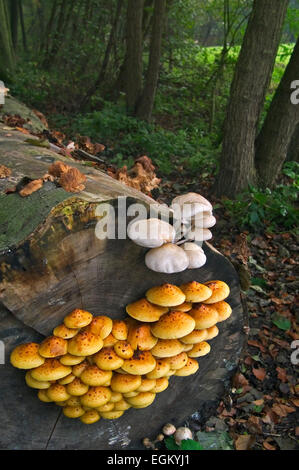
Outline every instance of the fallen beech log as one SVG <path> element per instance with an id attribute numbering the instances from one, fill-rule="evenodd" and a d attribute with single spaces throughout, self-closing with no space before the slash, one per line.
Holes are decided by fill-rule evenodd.
<path id="1" fill-rule="evenodd" d="M 162 274 L 151 271 L 145 266 L 144 257 L 147 250 L 135 244 L 128 238 L 101 240 L 96 237 L 96 226 L 99 221 L 98 208 L 108 202 L 116 209 L 116 224 L 118 224 L 118 197 L 129 207 L 132 203 L 142 203 L 148 212 L 155 201 L 141 193 L 120 183 L 101 172 L 72 161 L 46 149 L 32 146 L 24 142 L 27 136 L 15 130 L 9 131 L 0 123 L 0 163 L 10 168 L 12 172 L 8 178 L 0 179 L 0 339 L 4 342 L 6 355 L 5 365 L 0 366 L 2 397 L 1 401 L 2 431 L 0 437 L 0 447 L 14 449 L 40 448 L 59 449 L 113 449 L 138 448 L 143 437 L 154 437 L 166 422 L 181 423 L 188 416 L 216 406 L 236 366 L 243 342 L 243 318 L 238 277 L 231 263 L 208 243 L 203 246 L 208 262 L 201 268 L 174 274 Z M 40 341 L 43 336 L 50 335 L 54 327 L 74 308 L 84 308 L 95 315 L 104 314 L 115 319 L 125 317 L 125 305 L 143 296 L 150 287 L 167 282 L 179 285 L 192 280 L 203 282 L 213 279 L 224 280 L 232 290 L 228 300 L 234 311 L 227 321 L 219 324 L 220 334 L 211 341 L 211 352 L 199 360 L 199 370 L 193 377 L 171 377 L 169 388 L 157 397 L 153 405 L 141 410 L 131 409 L 116 421 L 111 422 L 103 419 L 91 426 L 83 425 L 79 420 L 66 419 L 57 405 L 41 403 L 36 396 L 36 391 L 26 386 L 23 371 L 16 371 L 9 363 L 9 354 L 16 345 L 28 341 Z M 6 190 L 26 178 L 41 178 L 56 159 L 80 169 L 87 176 L 86 189 L 78 194 L 68 193 L 52 182 L 46 182 L 40 190 L 23 199 L 18 193 L 6 194 Z"/>

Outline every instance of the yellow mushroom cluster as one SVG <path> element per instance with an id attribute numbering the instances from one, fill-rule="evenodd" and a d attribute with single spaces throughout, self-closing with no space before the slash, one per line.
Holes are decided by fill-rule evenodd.
<path id="1" fill-rule="evenodd" d="M 208 341 L 217 336 L 219 331 L 216 324 L 225 320 L 231 315 L 231 307 L 224 300 L 229 294 L 229 286 L 222 281 L 216 280 L 202 284 L 195 281 L 178 286 L 166 284 L 149 289 L 143 298 L 126 306 L 126 311 L 129 316 L 123 320 L 114 320 L 104 315 L 94 317 L 91 313 L 77 308 L 64 318 L 64 322 L 53 330 L 53 335 L 46 338 L 41 344 L 27 343 L 17 346 L 11 354 L 10 360 L 13 366 L 20 369 L 27 369 L 25 380 L 28 386 L 38 390 L 38 398 L 44 402 L 53 402 L 62 407 L 64 415 L 69 418 L 79 418 L 83 423 L 90 424 L 102 419 L 117 419 L 129 408 L 145 408 L 153 402 L 157 394 L 165 390 L 169 384 L 169 377 L 173 375 L 184 377 L 195 373 L 198 369 L 198 363 L 195 359 L 208 354 L 211 348 Z"/>

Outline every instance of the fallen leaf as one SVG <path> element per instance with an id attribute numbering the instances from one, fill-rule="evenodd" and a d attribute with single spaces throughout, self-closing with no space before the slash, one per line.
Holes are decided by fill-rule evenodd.
<path id="1" fill-rule="evenodd" d="M 257 368 L 252 368 L 252 371 L 255 376 L 258 380 L 263 381 L 265 378 L 266 374 L 266 370 L 263 368 L 255 369 Z"/>
<path id="2" fill-rule="evenodd" d="M 255 440 L 254 436 L 248 435 L 239 435 L 236 440 L 235 442 L 235 446 L 236 450 L 250 450 L 250 449 L 255 441 Z"/>
<path id="3" fill-rule="evenodd" d="M 250 416 L 247 422 L 248 425 L 247 425 L 249 432 L 254 434 L 256 433 L 261 434 L 262 432 L 262 422 L 260 418 L 252 415 L 253 416 Z"/>
<path id="4" fill-rule="evenodd" d="M 6 178 L 12 174 L 11 169 L 10 169 L 3 165 L 0 165 L 0 178 Z"/>
<path id="5" fill-rule="evenodd" d="M 34 180 L 29 183 L 19 192 L 20 196 L 25 197 L 26 197 L 39 190 L 43 185 L 43 180 L 41 179 L 36 179 L 38 180 Z"/>
<path id="6" fill-rule="evenodd" d="M 236 389 L 242 388 L 244 386 L 249 384 L 248 380 L 245 377 L 242 373 L 239 372 L 235 374 L 232 381 L 233 385 Z"/>
<path id="7" fill-rule="evenodd" d="M 272 445 L 268 443 L 270 442 L 265 441 L 263 443 L 263 447 L 267 450 L 277 450 L 275 449 L 277 448 Z"/>
<path id="8" fill-rule="evenodd" d="M 259 341 L 253 340 L 248 340 L 247 344 L 248 343 L 251 346 L 253 346 L 258 348 L 262 351 L 260 352 L 264 352 L 266 351 L 265 347 L 258 342 Z"/>
<path id="9" fill-rule="evenodd" d="M 86 180 L 86 176 L 80 172 L 77 168 L 71 168 L 66 172 L 62 173 L 62 174 L 59 179 L 59 183 L 60 185 L 65 191 L 70 192 L 75 192 L 73 193 L 79 192 L 85 189 L 85 185 L 83 184 Z"/>
<path id="10" fill-rule="evenodd" d="M 277 415 L 281 417 L 285 417 L 290 413 L 292 413 L 296 411 L 295 408 L 290 407 L 290 406 L 278 403 L 275 403 L 272 407 L 272 411 Z"/>
<path id="11" fill-rule="evenodd" d="M 279 380 L 280 380 L 284 383 L 288 382 L 287 376 L 286 374 L 286 370 L 282 368 L 278 367 L 276 367 L 277 375 Z"/>

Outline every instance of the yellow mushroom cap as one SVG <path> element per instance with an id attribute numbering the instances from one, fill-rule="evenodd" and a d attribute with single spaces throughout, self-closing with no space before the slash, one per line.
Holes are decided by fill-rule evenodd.
<path id="1" fill-rule="evenodd" d="M 156 367 L 150 372 L 145 376 L 149 379 L 158 379 L 162 377 L 166 376 L 170 369 L 170 366 L 166 359 L 156 359 Z"/>
<path id="2" fill-rule="evenodd" d="M 97 365 L 90 365 L 84 370 L 80 376 L 80 380 L 87 385 L 92 386 L 98 386 L 105 385 L 106 382 L 110 381 L 110 380 L 112 376 L 112 371 L 110 370 L 103 370 L 99 369 Z"/>
<path id="3" fill-rule="evenodd" d="M 68 328 L 63 324 L 59 325 L 53 330 L 53 335 L 64 339 L 69 339 L 73 337 L 78 333 L 79 329 L 74 329 Z"/>
<path id="4" fill-rule="evenodd" d="M 125 398 L 129 398 L 137 396 L 140 393 L 136 391 L 131 391 L 133 392 L 128 392 L 123 394 L 124 399 Z"/>
<path id="5" fill-rule="evenodd" d="M 137 322 L 130 326 L 127 340 L 130 344 L 134 350 L 139 350 L 143 351 L 150 350 L 157 344 L 158 339 L 153 336 L 151 332 L 151 328 L 149 324 L 146 324 Z"/>
<path id="6" fill-rule="evenodd" d="M 181 285 L 180 288 L 185 295 L 186 297 L 186 301 L 191 302 L 196 302 L 194 303 L 202 302 L 209 298 L 212 294 L 212 290 L 207 287 L 207 286 L 196 281 L 192 281 Z"/>
<path id="7" fill-rule="evenodd" d="M 115 403 L 109 402 L 96 408 L 98 412 L 106 412 L 114 410 L 115 405 L 113 404 Z"/>
<path id="8" fill-rule="evenodd" d="M 20 369 L 31 369 L 39 366 L 43 364 L 45 360 L 39 353 L 39 344 L 30 342 L 32 343 L 25 343 L 18 346 L 13 350 L 10 356 L 10 361 L 13 366 Z"/>
<path id="9" fill-rule="evenodd" d="M 85 406 L 87 406 L 91 408 L 96 408 L 105 404 L 110 401 L 111 395 L 111 391 L 106 387 L 99 386 L 95 387 L 90 387 L 86 394 L 80 397 L 81 404 Z"/>
<path id="10" fill-rule="evenodd" d="M 113 320 L 112 335 L 118 340 L 123 341 L 127 340 L 128 330 L 128 324 L 123 320 Z"/>
<path id="11" fill-rule="evenodd" d="M 56 402 L 60 402 L 68 400 L 70 397 L 69 393 L 67 393 L 67 390 L 65 386 L 57 383 L 53 383 L 47 390 L 47 396 L 52 400 Z"/>
<path id="12" fill-rule="evenodd" d="M 199 366 L 196 360 L 191 358 L 189 358 L 187 364 L 183 367 L 180 369 L 176 370 L 175 374 L 173 375 L 178 376 L 188 376 L 193 374 L 196 373 L 199 367 Z"/>
<path id="13" fill-rule="evenodd" d="M 193 330 L 192 332 L 185 336 L 181 338 L 180 337 L 180 341 L 186 345 L 192 345 L 200 342 L 205 340 L 208 336 L 207 329 L 202 329 L 200 330 Z"/>
<path id="14" fill-rule="evenodd" d="M 162 377 L 158 379 L 157 378 L 155 387 L 150 391 L 153 393 L 160 393 L 164 391 L 168 386 L 169 385 L 169 381 L 168 381 L 167 377 Z"/>
<path id="15" fill-rule="evenodd" d="M 205 303 L 210 304 L 216 303 L 217 302 L 222 301 L 227 297 L 229 296 L 230 291 L 229 287 L 225 282 L 217 280 L 213 280 L 215 281 L 210 281 L 204 284 L 212 290 L 212 294 L 206 301 L 205 299 Z"/>
<path id="16" fill-rule="evenodd" d="M 31 370 L 29 370 L 26 372 L 25 379 L 26 383 L 29 387 L 37 389 L 45 389 L 49 388 L 51 384 L 50 383 L 49 381 L 39 381 L 31 377 Z"/>
<path id="17" fill-rule="evenodd" d="M 152 348 L 151 352 L 153 356 L 159 357 L 161 358 L 170 357 L 178 354 L 182 352 L 183 350 L 183 346 L 178 339 L 159 339 L 156 345 Z"/>
<path id="18" fill-rule="evenodd" d="M 183 303 L 177 306 L 173 307 L 171 307 L 171 310 L 174 310 L 183 312 L 187 312 L 191 310 L 192 308 L 192 303 L 190 302 L 183 302 Z"/>
<path id="19" fill-rule="evenodd" d="M 94 317 L 87 327 L 83 329 L 89 331 L 92 333 L 97 336 L 99 336 L 103 339 L 107 338 L 110 334 L 112 331 L 113 323 L 112 319 L 106 316 L 103 315 L 101 316 Z"/>
<path id="20" fill-rule="evenodd" d="M 175 356 L 165 359 L 169 365 L 169 369 L 171 370 L 175 370 L 180 369 L 186 365 L 188 361 L 188 356 L 185 351 Z"/>
<path id="21" fill-rule="evenodd" d="M 65 355 L 67 352 L 67 340 L 64 339 L 59 337 L 53 336 L 51 336 L 47 338 L 40 344 L 39 350 L 39 354 L 44 357 L 47 358 L 54 358 L 56 357 Z"/>
<path id="22" fill-rule="evenodd" d="M 115 401 L 114 407 L 114 411 L 125 411 L 130 408 L 131 408 L 131 405 L 126 401 L 123 398 L 116 402 Z"/>
<path id="23" fill-rule="evenodd" d="M 53 402 L 53 400 L 52 400 L 47 396 L 46 389 L 41 389 L 39 390 L 37 395 L 40 401 L 47 403 Z"/>
<path id="24" fill-rule="evenodd" d="M 111 388 L 113 392 L 126 393 L 128 393 L 136 390 L 141 384 L 141 379 L 140 375 L 123 374 L 119 374 L 115 373 L 114 374 L 111 380 Z"/>
<path id="25" fill-rule="evenodd" d="M 104 348 L 108 347 L 112 347 L 119 341 L 110 333 L 103 341 L 103 346 Z"/>
<path id="26" fill-rule="evenodd" d="M 114 411 L 101 412 L 100 414 L 102 418 L 107 419 L 117 419 L 123 415 L 124 411 L 120 411 L 112 410 Z"/>
<path id="27" fill-rule="evenodd" d="M 67 406 L 74 407 L 82 406 L 81 405 L 80 398 L 77 396 L 71 396 L 67 401 Z"/>
<path id="28" fill-rule="evenodd" d="M 149 351 L 140 351 L 138 350 L 134 352 L 133 357 L 129 359 L 124 361 L 124 364 L 122 365 L 122 369 L 130 374 L 137 375 L 146 375 L 154 369 L 156 365 L 156 361 L 152 355 Z"/>
<path id="29" fill-rule="evenodd" d="M 81 378 L 76 377 L 72 382 L 66 385 L 66 389 L 69 394 L 73 396 L 81 396 L 88 392 L 89 387 L 88 385 L 83 383 L 80 379 Z"/>
<path id="30" fill-rule="evenodd" d="M 126 401 L 133 407 L 137 407 L 136 406 L 140 407 L 144 407 L 148 406 L 154 401 L 155 397 L 156 394 L 151 392 L 140 392 L 139 394 L 133 397 L 127 398 L 126 397 Z"/>
<path id="31" fill-rule="evenodd" d="M 84 327 L 90 324 L 93 318 L 92 314 L 84 310 L 80 309 L 75 309 L 68 315 L 64 318 L 64 323 L 67 328 L 73 328 L 75 329 Z"/>
<path id="32" fill-rule="evenodd" d="M 103 346 L 103 341 L 100 336 L 96 335 L 89 331 L 80 331 L 77 335 L 68 341 L 68 353 L 77 356 L 85 356 L 92 355 L 98 352 Z"/>
<path id="33" fill-rule="evenodd" d="M 116 392 L 112 390 L 111 395 L 110 401 L 113 403 L 115 403 L 121 400 L 122 398 L 122 394 L 120 392 Z"/>
<path id="34" fill-rule="evenodd" d="M 185 336 L 195 329 L 195 320 L 188 313 L 176 311 L 171 311 L 163 315 L 160 320 L 151 326 L 151 331 L 153 335 L 161 339 L 175 339 L 180 338 Z"/>
<path id="35" fill-rule="evenodd" d="M 152 389 L 156 384 L 156 379 L 144 378 L 142 378 L 141 383 L 141 384 L 136 391 L 139 392 L 144 392 L 151 391 Z"/>
<path id="36" fill-rule="evenodd" d="M 35 380 L 44 381 L 58 380 L 69 375 L 72 371 L 71 367 L 61 364 L 59 360 L 54 358 L 55 359 L 46 359 L 44 363 L 38 367 L 32 370 L 31 375 Z"/>
<path id="37" fill-rule="evenodd" d="M 192 349 L 192 350 L 188 352 L 188 356 L 192 358 L 195 358 L 203 356 L 209 353 L 211 349 L 210 345 L 207 342 L 203 341 L 203 342 L 195 344 Z"/>
<path id="38" fill-rule="evenodd" d="M 134 351 L 130 343 L 126 341 L 123 341 L 119 340 L 114 346 L 114 350 L 118 356 L 122 358 L 123 359 L 128 359 L 132 357 L 134 353 Z"/>
<path id="39" fill-rule="evenodd" d="M 101 350 L 101 351 L 94 355 L 94 360 L 96 364 L 100 369 L 107 370 L 114 370 L 119 368 L 123 366 L 124 360 L 118 356 L 112 347 L 106 347 Z"/>
<path id="40" fill-rule="evenodd" d="M 85 424 L 92 424 L 100 420 L 100 415 L 97 410 L 93 409 L 90 410 L 86 411 L 80 418 L 81 421 Z"/>
<path id="41" fill-rule="evenodd" d="M 183 352 L 187 352 L 191 350 L 193 346 L 193 344 L 186 344 L 182 343 L 183 347 Z"/>
<path id="42" fill-rule="evenodd" d="M 200 304 L 197 305 L 197 306 L 192 309 L 189 313 L 195 321 L 195 329 L 205 329 L 209 328 L 213 326 L 217 323 L 218 319 L 218 314 L 216 310 L 214 309 L 212 305 Z"/>
<path id="43" fill-rule="evenodd" d="M 80 376 L 85 369 L 90 365 L 88 361 L 86 360 L 84 360 L 84 361 L 78 364 L 73 366 L 72 368 L 72 372 L 76 377 L 80 377 Z"/>
<path id="44" fill-rule="evenodd" d="M 169 309 L 162 306 L 154 305 L 144 298 L 132 303 L 131 303 L 126 306 L 126 310 L 128 314 L 133 318 L 140 321 L 147 322 L 153 322 L 158 321 L 162 314 L 166 313 Z"/>
<path id="45" fill-rule="evenodd" d="M 70 406 L 68 405 L 63 408 L 63 412 L 66 417 L 71 418 L 78 418 L 84 415 L 85 413 L 85 412 L 81 406 Z"/>
<path id="46" fill-rule="evenodd" d="M 85 356 L 75 356 L 68 353 L 67 353 L 59 359 L 62 364 L 71 366 L 76 365 L 81 363 L 85 360 Z"/>
<path id="47" fill-rule="evenodd" d="M 207 329 L 207 338 L 205 339 L 210 340 L 214 338 L 219 335 L 219 330 L 217 326 L 215 325 Z"/>
<path id="48" fill-rule="evenodd" d="M 164 284 L 160 286 L 153 287 L 146 292 L 146 297 L 148 301 L 154 304 L 161 306 L 168 307 L 172 307 L 177 305 L 181 305 L 186 299 L 185 295 L 180 288 L 174 285 L 170 284 Z"/>
<path id="49" fill-rule="evenodd" d="M 213 308 L 215 308 L 218 314 L 218 322 L 222 322 L 229 318 L 231 316 L 232 310 L 230 306 L 227 302 L 223 301 L 220 301 L 213 304 Z"/>

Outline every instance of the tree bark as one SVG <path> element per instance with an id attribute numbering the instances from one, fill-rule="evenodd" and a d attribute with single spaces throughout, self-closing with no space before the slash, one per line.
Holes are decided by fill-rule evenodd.
<path id="1" fill-rule="evenodd" d="M 127 49 L 125 63 L 125 85 L 127 108 L 128 114 L 135 114 L 136 106 L 137 102 L 140 97 L 142 90 L 142 40 L 143 36 L 142 31 L 143 10 L 144 0 L 128 0 L 127 17 L 127 34 L 126 39 Z"/>
<path id="2" fill-rule="evenodd" d="M 232 197 L 248 187 L 248 184 L 256 183 L 256 174 L 254 162 L 256 132 L 267 89 L 270 81 L 281 35 L 282 28 L 288 4 L 288 0 L 275 1 L 271 0 L 254 0 L 253 6 L 243 41 L 232 84 L 225 123 L 219 175 L 216 184 L 216 194 Z"/>
<path id="3" fill-rule="evenodd" d="M 13 70 L 15 65 L 15 55 L 14 53 L 9 15 L 7 8 L 7 4 L 5 0 L 0 0 L 0 45 L 1 43 L 0 52 L 0 79 L 6 80 L 9 72 Z"/>
<path id="4" fill-rule="evenodd" d="M 10 16 L 11 28 L 12 40 L 14 51 L 18 50 L 17 49 L 18 39 L 18 34 L 19 14 L 19 0 L 11 0 L 10 3 Z"/>
<path id="5" fill-rule="evenodd" d="M 149 121 L 151 118 L 157 86 L 159 74 L 161 52 L 161 48 L 164 25 L 166 6 L 166 0 L 155 0 L 152 35 L 151 41 L 149 63 L 144 88 L 140 100 L 137 104 L 136 112 L 136 116 L 141 119 Z"/>
<path id="6" fill-rule="evenodd" d="M 299 80 L 299 39 L 298 39 L 287 67 L 273 98 L 262 128 L 257 139 L 256 152 L 256 164 L 259 176 L 260 184 L 265 187 L 272 187 L 277 177 L 286 158 L 289 145 L 293 134 L 299 121 L 299 104 L 292 103 L 291 98 L 292 91 L 291 86 L 292 82 Z"/>
<path id="7" fill-rule="evenodd" d="M 21 27 L 22 35 L 23 46 L 24 50 L 26 53 L 28 52 L 27 43 L 25 26 L 24 21 L 23 8 L 22 3 L 23 2 L 19 1 L 19 14 Z"/>
<path id="8" fill-rule="evenodd" d="M 291 139 L 288 149 L 286 161 L 294 161 L 299 163 L 299 124 L 297 124 L 297 125 Z"/>

